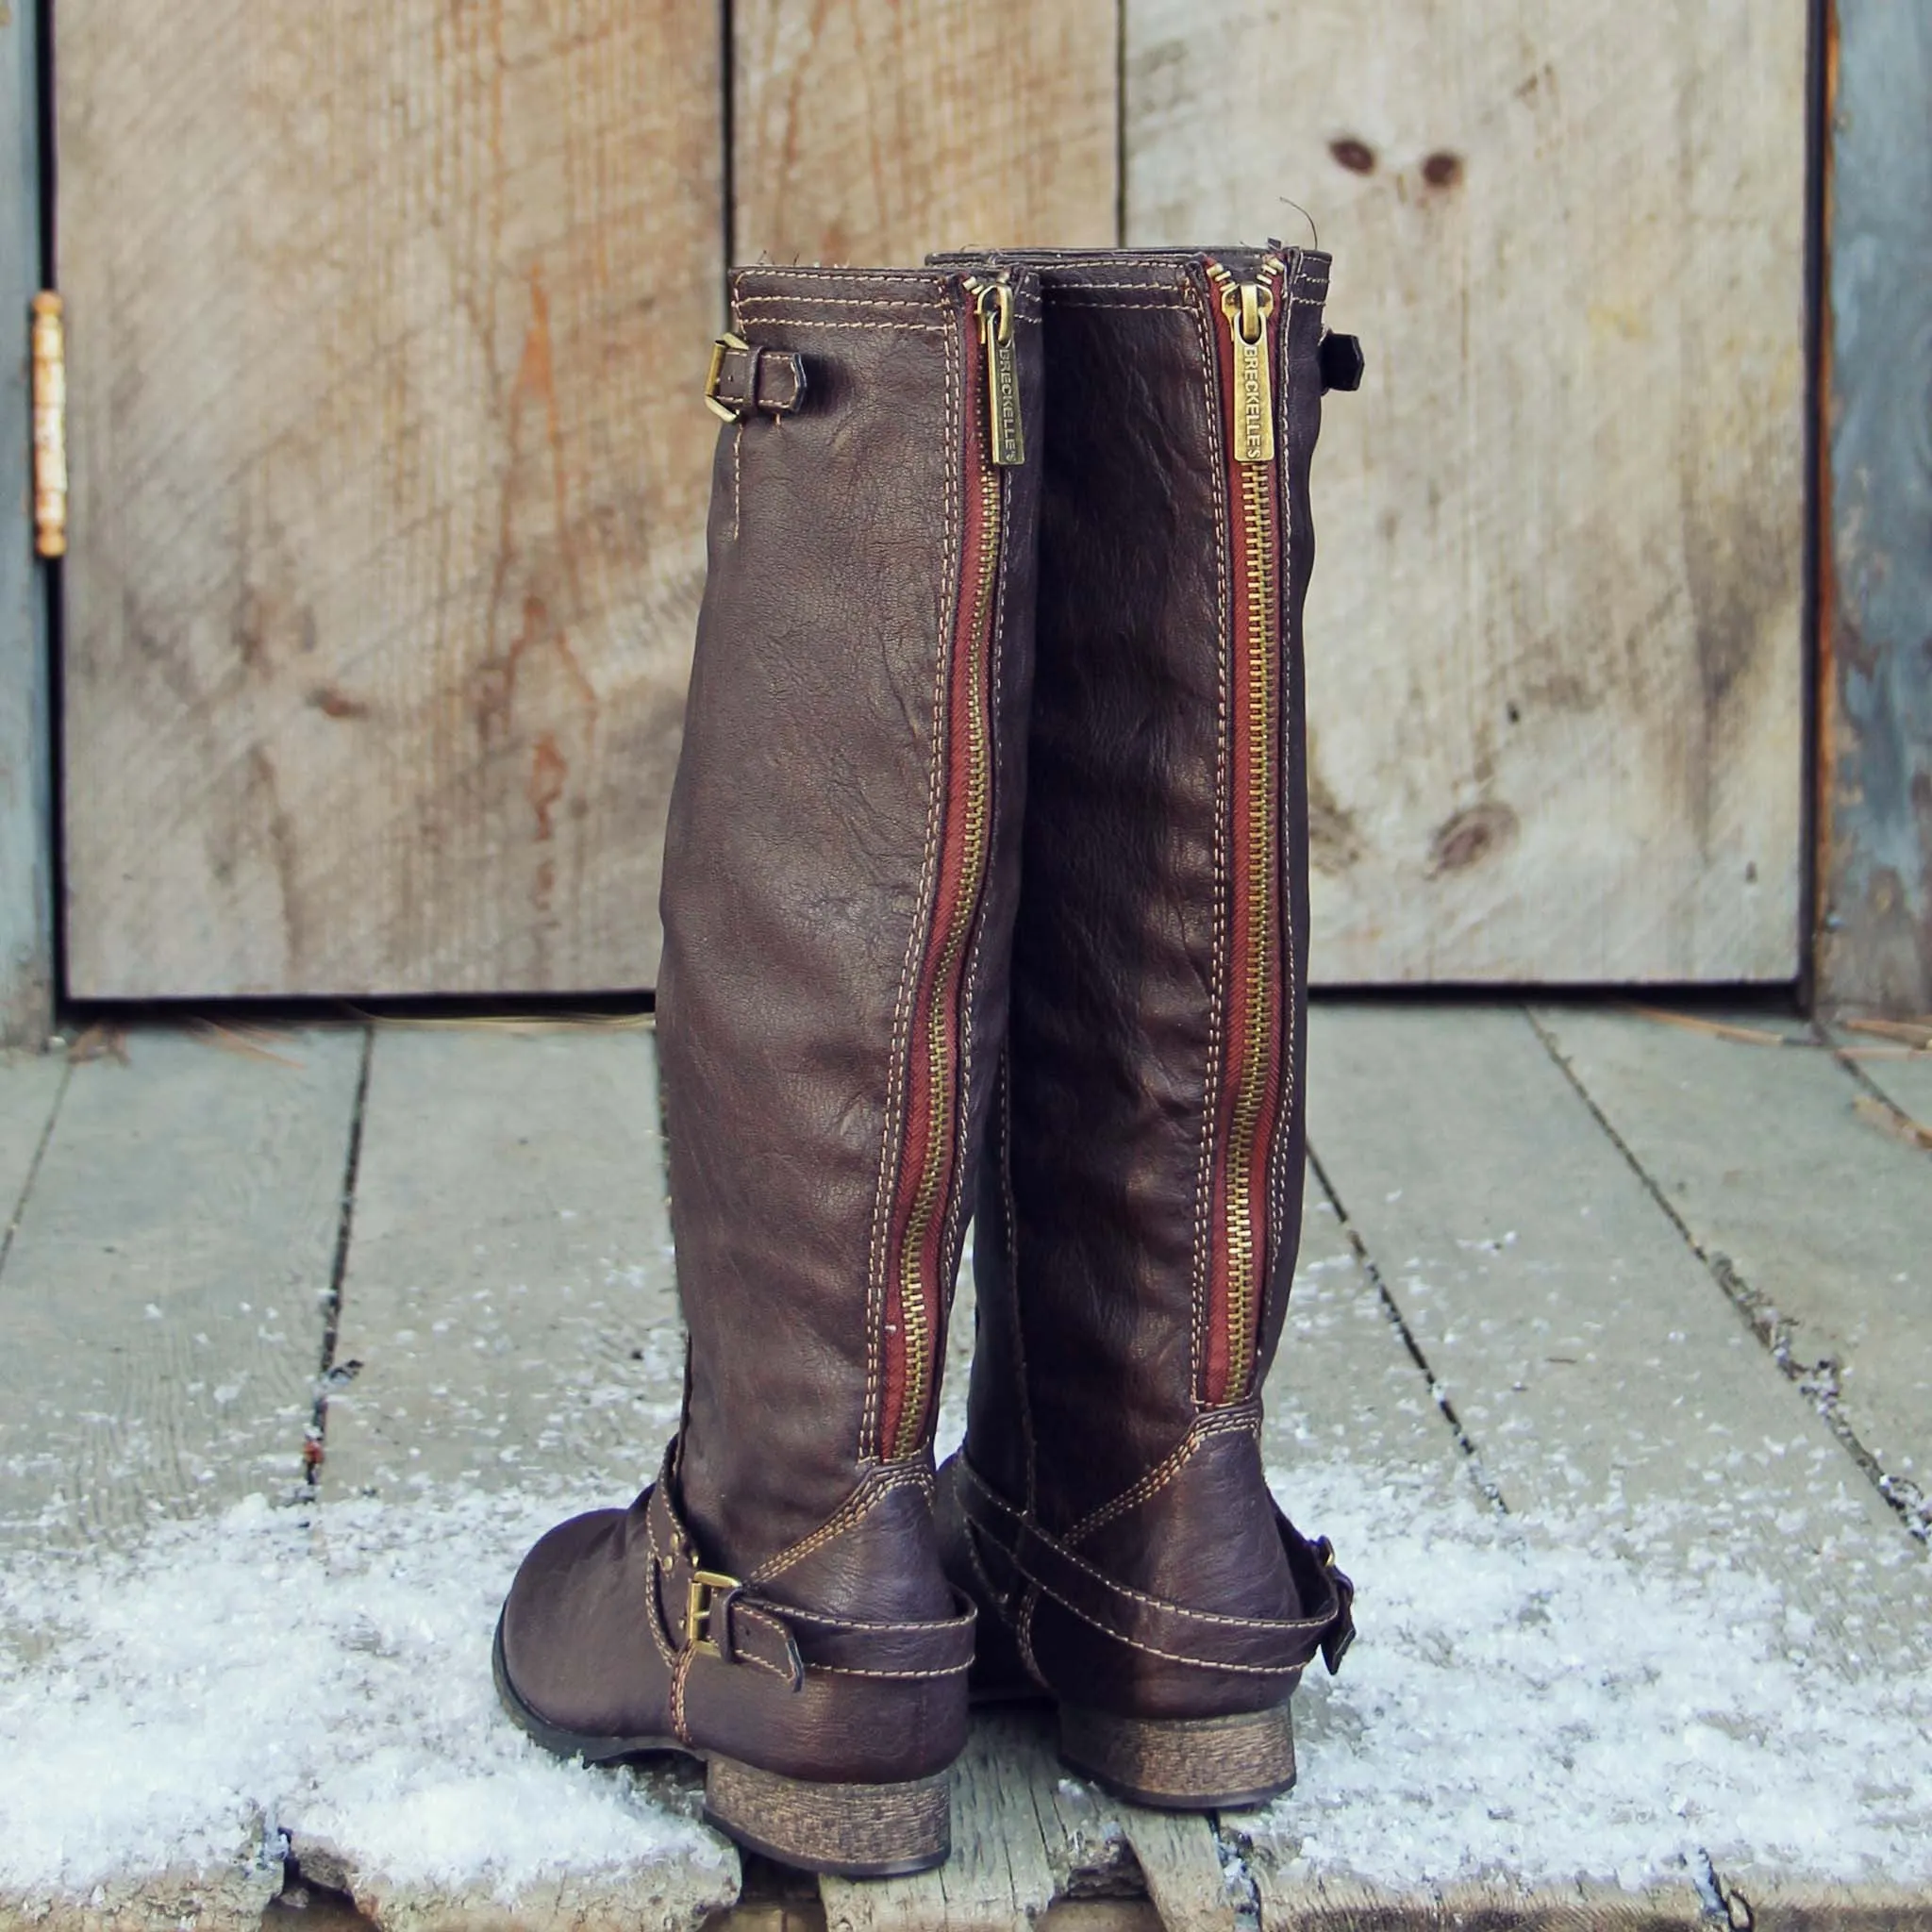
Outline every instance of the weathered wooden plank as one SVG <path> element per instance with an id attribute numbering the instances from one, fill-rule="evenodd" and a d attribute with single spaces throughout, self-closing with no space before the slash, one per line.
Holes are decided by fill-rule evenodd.
<path id="1" fill-rule="evenodd" d="M 1518 0 L 1475 8 L 1435 1 L 1126 0 L 1126 235 L 1137 242 L 1309 232 L 1289 197 L 1308 207 L 1337 261 L 1330 316 L 1365 338 L 1370 375 L 1360 394 L 1330 399 L 1316 477 L 1320 553 L 1307 614 L 1316 974 L 1326 982 L 1788 979 L 1796 974 L 1801 788 L 1806 24 L 1804 6 L 1731 0 L 1686 10 Z"/>
<path id="2" fill-rule="evenodd" d="M 1324 1006 L 1310 1033 L 1317 1153 L 1347 1212 L 1379 1258 L 1387 1285 L 1510 1507 L 1592 1524 L 1596 1545 L 1645 1563 L 1719 1547 L 1774 1569 L 1787 1597 L 1825 1639 L 1793 1625 L 1790 1654 L 1807 1657 L 1825 1641 L 1870 1670 L 1913 1658 L 1924 1638 L 1924 1557 L 1799 1391 L 1784 1378 L 1518 1010 L 1496 1008 L 1438 1009 Z"/>
<path id="3" fill-rule="evenodd" d="M 1832 0 L 1834 92 L 1829 121 L 1824 554 L 1822 590 L 1820 920 L 1816 958 L 1819 994 L 1825 1000 L 1912 1012 L 1932 1011 L 1932 682 L 1926 613 L 1932 607 L 1932 440 L 1924 430 L 1932 346 L 1922 322 L 1932 294 L 1932 143 L 1925 139 L 1926 100 L 1932 96 L 1932 20 L 1924 9 L 1872 0 Z"/>
<path id="4" fill-rule="evenodd" d="M 66 573 L 66 835 L 71 990 L 79 996 L 577 989 L 648 986 L 656 971 L 658 863 L 703 562 L 703 512 L 715 425 L 695 395 L 716 314 L 723 238 L 720 37 L 716 6 L 451 7 L 430 0 L 280 9 L 225 0 L 196 11 L 79 0 L 59 9 L 60 218 L 71 337 L 75 532 Z"/>
<path id="5" fill-rule="evenodd" d="M 53 1018 L 51 733 L 44 604 L 33 546 L 28 304 L 42 278 L 36 6 L 9 0 L 0 6 L 0 1045 L 40 1047 Z"/>
<path id="6" fill-rule="evenodd" d="M 1362 1478 L 1391 1477 L 1409 1487 L 1415 1507 L 1425 1510 L 1472 1494 L 1476 1478 L 1429 1386 L 1429 1382 L 1363 1271 L 1336 1210 L 1312 1174 L 1307 1187 L 1294 1284 L 1277 1357 L 1267 1385 L 1263 1449 L 1285 1505 L 1294 1514 L 1293 1473 L 1298 1462 L 1353 1468 Z"/>
<path id="7" fill-rule="evenodd" d="M 1857 1057 L 1851 1063 L 1901 1112 L 1919 1126 L 1932 1127 L 1932 1055 L 1909 1058 L 1873 1056 L 1871 1037 L 1842 1029 L 1833 1029 L 1832 1036 L 1842 1049 Z"/>
<path id="8" fill-rule="evenodd" d="M 1117 11 L 1115 0 L 1065 0 L 1050 8 L 1009 0 L 972 6 L 950 0 L 836 0 L 808 7 L 799 0 L 738 0 L 732 8 L 734 251 L 740 259 L 915 262 L 928 250 L 982 245 L 1108 245 L 1117 229 Z"/>
<path id="9" fill-rule="evenodd" d="M 239 1044 L 157 1027 L 133 1034 L 125 1066 L 109 1056 L 74 1067 L 0 1281 L 0 1542 L 70 1543 L 133 1537 L 155 1517 L 183 1514 L 298 1486 L 321 1354 L 363 1041 L 356 1029 L 314 1030 Z"/>
<path id="10" fill-rule="evenodd" d="M 34 1163 L 59 1101 L 69 1070 L 61 1058 L 10 1054 L 0 1057 L 0 1208 L 5 1210 L 8 1237 L 17 1224 Z M 4 1261 L 0 1261 L 0 1283 L 4 1283 Z"/>
<path id="11" fill-rule="evenodd" d="M 978 1720 L 951 1778 L 953 1850 L 946 1863 L 936 1871 L 891 1881 L 851 1881 L 828 1876 L 821 1881 L 827 1932 L 1024 1932 L 1048 1908 L 1058 1888 L 1041 1819 L 1053 1816 L 1044 1796 L 1058 1776 L 1042 1726 L 1026 1718 L 989 1712 Z"/>
<path id="12" fill-rule="evenodd" d="M 400 1494 L 441 1479 L 498 1489 L 553 1484 L 586 1501 L 622 1502 L 651 1477 L 679 1412 L 683 1357 L 665 1200 L 654 1038 L 641 1027 L 485 1025 L 377 1030 L 365 1109 L 355 1224 L 344 1280 L 323 1479 L 324 1494 Z"/>
<path id="13" fill-rule="evenodd" d="M 1932 1896 L 1907 1886 L 1833 1886 L 1781 1883 L 1774 1878 L 1756 1882 L 1739 1894 L 1738 1911 L 1745 1916 L 1751 1932 L 1932 1932 Z"/>
<path id="14" fill-rule="evenodd" d="M 1576 1008 L 1542 1008 L 1535 1021 L 1764 1338 L 1814 1402 L 1843 1424 L 1889 1476 L 1932 1489 L 1932 1167 L 1923 1151 L 1874 1131 L 1856 1112 L 1861 1091 L 1803 1024 L 1749 1016 L 1750 1028 L 1785 1034 L 1802 1044 L 1781 1050 L 1660 1025 L 1632 1015 Z"/>
<path id="15" fill-rule="evenodd" d="M 1257 1846 L 1251 1860 L 1264 1932 L 1457 1932 L 1472 1926 L 1514 1932 L 1712 1932 L 1712 1923 L 1696 1890 L 1689 1884 L 1633 1892 L 1604 1885 L 1532 1888 L 1498 1881 L 1397 1892 L 1341 1875 L 1309 1876 L 1295 1873 L 1277 1846 Z"/>
<path id="16" fill-rule="evenodd" d="M 739 1890 L 738 1860 L 668 1859 L 587 1870 L 558 1866 L 541 1879 L 508 1893 L 483 1877 L 473 1883 L 405 1884 L 359 1872 L 354 1864 L 305 1841 L 294 1834 L 302 1871 L 352 1899 L 357 1909 L 339 1932 L 699 1932 L 702 1927 L 737 1925 L 734 1905 Z M 787 1932 L 782 1915 L 758 1932 Z M 262 1932 L 282 1932 L 287 1922 L 278 1915 Z"/>

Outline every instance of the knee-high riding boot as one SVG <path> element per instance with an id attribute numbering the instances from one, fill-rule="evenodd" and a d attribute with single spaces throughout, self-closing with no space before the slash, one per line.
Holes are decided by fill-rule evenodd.
<path id="1" fill-rule="evenodd" d="M 1280 1334 L 1297 1242 L 1304 1164 L 1303 1081 L 1307 914 L 1301 616 L 1313 552 L 1307 490 L 1324 381 L 1354 387 L 1360 350 L 1322 331 L 1327 258 L 1276 246 L 1263 251 L 1024 254 L 1000 258 L 1038 275 L 1043 301 L 1046 386 L 1036 678 L 1008 1050 L 979 1203 L 975 1249 L 979 1317 L 966 1448 L 941 1474 L 951 1572 L 979 1603 L 982 1686 L 1042 1690 L 1057 1701 L 1063 1756 L 1137 1801 L 1180 1807 L 1257 1802 L 1293 1780 L 1289 1695 L 1318 1650 L 1335 1666 L 1351 1634 L 1351 1589 L 1326 1548 L 1296 1533 L 1269 1494 L 1259 1447 L 1261 1388 Z"/>
<path id="2" fill-rule="evenodd" d="M 515 1578 L 498 1631 L 498 1684 L 510 1713 L 545 1745 L 595 1761 L 672 1746 L 706 1758 L 708 1815 L 741 1842 L 810 1869 L 882 1874 L 938 1863 L 949 1843 L 943 1772 L 963 1742 L 974 1613 L 942 1575 L 934 1519 L 933 1410 L 953 1282 L 1005 1026 L 1032 649 L 1040 371 L 1038 279 L 985 263 L 904 272 L 754 268 L 733 277 L 733 332 L 716 345 L 707 390 L 720 415 L 705 597 L 665 855 L 658 1015 L 678 1279 L 691 1338 L 685 1418 L 657 1483 L 631 1506 L 574 1519 L 539 1542 Z"/>

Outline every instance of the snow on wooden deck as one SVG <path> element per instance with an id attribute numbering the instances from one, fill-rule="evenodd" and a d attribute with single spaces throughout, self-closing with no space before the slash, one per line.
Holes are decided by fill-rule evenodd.
<path id="1" fill-rule="evenodd" d="M 1263 1812 L 1174 1819 L 1120 1805 L 1061 1771 L 1039 1718 L 987 1718 L 956 1774 L 956 1855 L 941 1873 L 739 1907 L 758 1926 L 969 1927 L 1254 1932 L 1307 1924 L 1932 1924 L 1932 1683 L 1924 1498 L 1932 1459 L 1932 1156 L 1873 1123 L 1870 1078 L 1908 1110 L 1921 1062 L 1842 1060 L 1809 1028 L 1747 1013 L 1730 1037 L 1596 1008 L 1396 1005 L 1318 1008 L 1309 1076 L 1315 1160 L 1294 1307 L 1271 1393 L 1270 1474 L 1303 1526 L 1333 1535 L 1359 1586 L 1362 1636 L 1340 1678 L 1310 1677 L 1298 1703 L 1303 1786 Z M 0 1926 L 253 1924 L 290 1870 L 346 1891 L 383 1926 L 692 1927 L 739 1895 L 738 1855 L 697 1819 L 698 1777 L 679 1761 L 610 1775 L 548 1761 L 498 1717 L 486 1656 L 496 1604 L 523 1548 L 562 1511 L 626 1496 L 649 1475 L 676 1407 L 679 1365 L 652 1040 L 644 1027 L 535 1024 L 134 1034 L 125 1056 L 0 1066 L 0 1192 L 15 1203 L 0 1285 Z M 953 1341 L 943 1431 L 958 1436 L 971 1287 Z M 326 1453 L 308 1468 L 320 1392 Z"/>

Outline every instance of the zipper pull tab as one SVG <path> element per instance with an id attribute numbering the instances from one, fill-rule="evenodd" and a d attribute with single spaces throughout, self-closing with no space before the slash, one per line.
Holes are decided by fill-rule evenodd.
<path id="1" fill-rule="evenodd" d="M 1232 400 L 1233 460 L 1243 465 L 1272 462 L 1275 453 L 1267 325 L 1274 307 L 1274 291 L 1267 283 L 1237 282 L 1217 264 L 1209 270 L 1220 291 L 1220 305 L 1229 328 L 1233 350 L 1234 390 Z"/>
<path id="2" fill-rule="evenodd" d="M 974 296 L 985 355 L 989 417 L 989 445 L 991 463 L 1004 467 L 1024 465 L 1025 456 L 1012 315 L 1012 290 L 1003 277 L 992 281 L 971 280 L 966 284 Z"/>

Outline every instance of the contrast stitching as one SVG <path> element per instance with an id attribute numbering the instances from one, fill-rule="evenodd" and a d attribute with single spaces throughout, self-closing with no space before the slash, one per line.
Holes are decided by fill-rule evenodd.
<path id="1" fill-rule="evenodd" d="M 854 330 L 882 330 L 945 335 L 951 333 L 945 325 L 875 319 L 841 321 L 783 314 L 760 314 L 755 319 L 764 325 L 783 325 L 791 327 Z"/>
<path id="2" fill-rule="evenodd" d="M 732 468 L 732 541 L 737 541 L 741 531 L 741 457 L 744 425 L 741 420 L 734 425 Z"/>
<path id="3" fill-rule="evenodd" d="M 673 1668 L 671 1690 L 671 1712 L 674 1735 L 687 1745 L 691 1741 L 686 1712 L 686 1690 L 691 1667 L 697 1653 L 693 1650 L 688 1649 L 679 1654 Z"/>
<path id="4" fill-rule="evenodd" d="M 753 293 L 741 297 L 741 308 L 781 306 L 790 303 L 811 306 L 908 310 L 944 315 L 946 305 L 939 300 L 915 301 L 905 299 L 774 292 L 767 294 Z"/>
<path id="5" fill-rule="evenodd" d="M 1128 310 L 1165 312 L 1191 312 L 1195 305 L 1186 301 L 1153 301 L 1140 300 L 1107 301 L 1072 299 L 1056 293 L 1050 298 L 1055 308 L 1079 308 L 1119 312 Z"/>
<path id="6" fill-rule="evenodd" d="M 652 1597 L 646 1620 L 654 1644 L 666 1665 L 675 1669 L 675 1656 L 665 1640 L 661 1626 L 661 1593 L 667 1564 L 658 1548 L 654 1529 L 647 1512 L 645 1524 L 652 1574 Z"/>
<path id="7" fill-rule="evenodd" d="M 758 1656 L 754 1652 L 745 1650 L 734 1652 L 735 1659 L 765 1670 L 788 1684 L 793 1682 L 793 1674 L 790 1669 Z"/>
<path id="8" fill-rule="evenodd" d="M 787 1607 L 785 1614 L 789 1621 L 833 1632 L 859 1635 L 882 1635 L 891 1633 L 924 1633 L 964 1629 L 973 1619 L 966 1617 L 891 1622 L 877 1622 L 832 1617 Z"/>
<path id="9" fill-rule="evenodd" d="M 1039 1586 L 1029 1579 L 1015 1632 L 1024 1665 L 1041 1689 L 1049 1689 L 1045 1675 L 1038 1660 L 1033 1642 L 1033 1624 L 1041 1593 Z"/>
<path id="10" fill-rule="evenodd" d="M 752 1571 L 745 1581 L 755 1584 L 769 1581 L 857 1525 L 885 1496 L 905 1486 L 929 1490 L 931 1479 L 922 1468 L 902 1466 L 885 1468 L 868 1476 L 823 1524 Z"/>
<path id="11" fill-rule="evenodd" d="M 991 748 L 987 850 L 960 993 L 959 1034 L 960 1065 L 958 1102 L 958 1126 L 946 1233 L 941 1248 L 943 1321 L 935 1324 L 934 1372 L 936 1385 L 942 1380 L 944 1351 L 939 1344 L 940 1334 L 950 1329 L 953 1295 L 967 1211 L 965 1181 L 968 1159 L 978 1151 L 968 1135 L 978 1063 L 975 1015 L 988 907 L 996 856 L 995 845 L 1004 790 L 1001 770 L 1004 737 L 1000 721 L 1008 558 L 1008 528 L 1009 508 L 1008 482 L 996 475 L 998 560 L 986 679 L 985 707 Z"/>
<path id="12" fill-rule="evenodd" d="M 1212 1178 L 1215 1124 L 1218 1112 L 1224 1016 L 1227 882 L 1228 708 L 1226 642 L 1230 621 L 1224 465 L 1222 457 L 1218 383 L 1219 355 L 1207 312 L 1194 303 L 1197 339 L 1202 350 L 1201 375 L 1208 426 L 1208 451 L 1214 515 L 1217 576 L 1216 639 L 1217 724 L 1213 869 L 1215 892 L 1210 989 L 1208 1061 L 1205 1082 L 1191 1283 L 1192 1302 L 1191 1331 L 1191 1396 L 1198 1396 L 1201 1385 L 1201 1355 L 1211 1297 L 1209 1224 L 1212 1218 Z"/>
<path id="13" fill-rule="evenodd" d="M 1215 1658 L 1204 1658 L 1166 1650 L 1128 1636 L 1043 1586 L 1037 1586 L 1066 1612 L 1131 1651 L 1202 1670 L 1259 1676 L 1278 1676 L 1301 1674 L 1306 1670 L 1307 1659 L 1281 1666 L 1257 1665 Z"/>
<path id="14" fill-rule="evenodd" d="M 869 1457 L 879 1416 L 883 1331 L 887 1309 L 886 1249 L 891 1189 L 904 1140 L 903 1104 L 908 1030 L 928 920 L 927 900 L 934 888 L 939 845 L 943 762 L 943 703 L 953 628 L 949 606 L 942 641 L 935 654 L 931 762 L 929 767 L 925 841 L 918 889 L 895 1009 L 878 1180 L 868 1257 L 869 1291 L 872 1303 L 867 1340 L 867 1387 L 858 1453 L 861 1460 Z M 943 502 L 944 581 L 956 585 L 959 576 L 955 474 L 958 465 L 949 460 Z M 946 417 L 948 452 L 957 447 L 958 375 L 952 331 L 946 331 Z"/>
<path id="15" fill-rule="evenodd" d="M 834 281 L 859 286 L 873 285 L 902 286 L 937 290 L 942 285 L 937 274 L 909 271 L 874 270 L 818 265 L 788 266 L 776 264 L 745 265 L 733 272 L 732 279 L 735 290 L 758 277 Z"/>
<path id="16" fill-rule="evenodd" d="M 1013 1622 L 1009 1597 L 995 1585 L 985 1566 L 974 1526 L 968 1518 L 965 1527 L 965 1544 L 969 1559 L 984 1589 L 987 1597 L 994 1607 L 1003 1624 L 1010 1628 Z"/>
<path id="17" fill-rule="evenodd" d="M 740 1615 L 752 1623 L 762 1625 L 767 1632 L 782 1643 L 791 1638 L 791 1633 L 779 1617 L 754 1605 L 741 1602 L 733 1602 L 727 1614 L 735 1621 Z"/>
<path id="18" fill-rule="evenodd" d="M 1295 1070 L 1292 1048 L 1295 993 L 1295 935 L 1293 900 L 1288 876 L 1287 814 L 1291 761 L 1289 741 L 1292 729 L 1294 658 L 1292 629 L 1294 504 L 1290 449 L 1290 407 L 1293 387 L 1293 361 L 1289 352 L 1294 309 L 1300 303 L 1294 288 L 1303 265 L 1298 258 L 1288 277 L 1288 294 L 1279 333 L 1281 383 L 1277 406 L 1278 480 L 1283 561 L 1278 591 L 1283 681 L 1281 724 L 1277 755 L 1281 766 L 1278 835 L 1283 841 L 1280 891 L 1283 944 L 1282 983 L 1285 1004 L 1281 1016 L 1283 1084 L 1270 1163 L 1270 1239 L 1261 1321 L 1256 1330 L 1256 1356 L 1249 1365 L 1251 1380 L 1274 1298 L 1273 1275 L 1285 1241 L 1286 1153 L 1295 1100 Z"/>
<path id="19" fill-rule="evenodd" d="M 975 1476 L 974 1481 L 997 1509 L 1015 1520 L 1041 1543 L 1112 1591 L 1156 1610 L 1191 1621 L 1236 1628 L 1283 1632 L 1309 1628 L 1309 1620 L 1283 1620 L 1248 1618 L 1197 1609 L 1140 1591 L 1112 1578 L 1038 1526 L 1022 1519 L 1019 1513 Z M 1052 1591 L 1034 1576 L 1015 1551 L 1005 1552 L 1034 1586 Z"/>
<path id="20" fill-rule="evenodd" d="M 1210 1410 L 1191 1426 L 1186 1436 L 1170 1455 L 1120 1495 L 1094 1509 L 1066 1532 L 1063 1541 L 1070 1546 L 1079 1543 L 1106 1524 L 1168 1488 L 1205 1442 L 1223 1433 L 1258 1435 L 1259 1416 L 1245 1407 Z"/>
<path id="21" fill-rule="evenodd" d="M 814 1663 L 808 1667 L 814 1673 L 845 1676 L 907 1681 L 918 1681 L 963 1674 L 972 1669 L 970 1662 L 921 1670 L 892 1671 Z"/>

